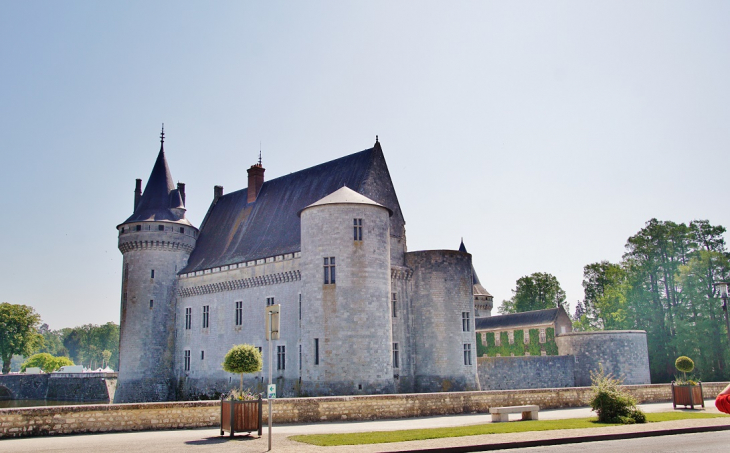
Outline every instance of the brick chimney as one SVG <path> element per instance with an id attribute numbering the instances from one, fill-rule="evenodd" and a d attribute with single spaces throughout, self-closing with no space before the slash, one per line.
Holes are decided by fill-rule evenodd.
<path id="1" fill-rule="evenodd" d="M 260 190 L 264 182 L 264 174 L 265 170 L 260 163 L 251 166 L 247 171 L 248 173 L 247 202 L 248 203 L 255 201 Z"/>
<path id="2" fill-rule="evenodd" d="M 142 193 L 142 189 L 141 187 L 142 183 L 142 179 L 136 179 L 136 182 L 134 196 L 134 210 L 136 210 L 139 204 L 141 197 Z"/>
<path id="3" fill-rule="evenodd" d="M 218 185 L 214 186 L 214 203 L 217 202 L 218 199 L 223 196 L 223 187 Z"/>

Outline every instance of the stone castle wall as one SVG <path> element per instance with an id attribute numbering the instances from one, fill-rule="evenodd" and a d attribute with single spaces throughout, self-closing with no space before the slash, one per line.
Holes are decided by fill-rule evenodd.
<path id="1" fill-rule="evenodd" d="M 648 358 L 648 351 L 646 335 L 646 331 L 596 331 L 592 332 L 574 332 L 556 336 L 556 341 L 560 355 L 571 355 L 575 357 L 575 386 L 591 386 L 591 379 L 590 372 L 598 370 L 601 364 L 605 372 L 624 380 L 624 384 L 629 385 L 649 384 L 651 382 Z"/>
<path id="2" fill-rule="evenodd" d="M 46 400 L 97 402 L 108 402 L 113 401 L 116 388 L 117 378 L 117 373 L 62 373 L 40 374 L 35 375 L 23 374 L 0 375 L 0 386 L 6 388 L 9 393 L 9 399 L 22 400 Z"/>
<path id="3" fill-rule="evenodd" d="M 429 251 L 410 252 L 406 254 L 406 265 L 413 270 L 411 299 L 413 330 L 413 352 L 415 364 L 414 391 L 425 392 L 478 389 L 476 337 L 474 331 L 474 312 L 471 255 L 457 251 L 435 250 Z M 463 329 L 462 317 L 465 312 L 469 320 L 468 329 Z M 466 364 L 464 356 L 465 347 L 469 348 L 470 358 Z"/>
<path id="4" fill-rule="evenodd" d="M 522 356 L 520 357 L 479 357 L 478 362 L 478 371 L 481 390 L 497 390 L 555 388 L 575 387 L 574 368 L 575 360 L 573 356 Z"/>
<path id="5" fill-rule="evenodd" d="M 387 419 L 469 413 L 488 413 L 489 407 L 515 405 L 536 404 L 545 409 L 586 406 L 591 396 L 591 388 L 573 388 L 442 393 L 405 394 L 304 398 L 277 399 L 273 403 L 274 423 L 307 423 L 327 421 Z M 138 404 L 0 409 L 0 438 L 86 433 L 197 428 L 220 426 L 220 401 L 202 401 L 197 402 L 149 403 Z M 641 403 L 671 401 L 671 384 L 624 386 Z M 703 383 L 705 399 L 715 398 L 728 382 Z M 263 411 L 265 424 L 268 411 Z"/>

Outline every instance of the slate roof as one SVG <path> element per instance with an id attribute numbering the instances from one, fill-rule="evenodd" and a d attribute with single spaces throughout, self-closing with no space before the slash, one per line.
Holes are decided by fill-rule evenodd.
<path id="1" fill-rule="evenodd" d="M 473 294 L 482 296 L 493 297 L 481 284 L 478 277 L 474 267 L 472 263 L 473 288 Z M 468 253 L 466 248 L 462 239 L 459 249 L 460 252 Z"/>
<path id="2" fill-rule="evenodd" d="M 186 218 L 184 213 L 185 207 L 181 195 L 175 186 L 165 157 L 163 145 L 161 145 L 157 158 L 140 200 L 132 215 L 122 223 L 153 221 L 165 221 L 192 226 Z M 171 209 L 176 209 L 176 212 Z"/>
<path id="3" fill-rule="evenodd" d="M 391 235 L 400 236 L 403 229 L 404 221 L 380 145 L 377 141 L 373 148 L 264 182 L 255 201 L 248 204 L 246 188 L 222 196 L 213 202 L 201 227 L 196 247 L 190 256 L 187 267 L 179 271 L 183 273 L 301 251 L 301 239 L 299 211 L 345 186 L 392 210 L 391 225 Z"/>
<path id="4" fill-rule="evenodd" d="M 475 331 L 485 330 L 506 329 L 522 328 L 530 326 L 551 324 L 556 321 L 560 311 L 559 307 L 554 309 L 538 310 L 505 315 L 477 318 L 475 320 Z"/>

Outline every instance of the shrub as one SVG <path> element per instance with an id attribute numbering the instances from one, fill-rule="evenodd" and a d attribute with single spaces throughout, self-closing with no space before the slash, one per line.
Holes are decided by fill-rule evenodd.
<path id="1" fill-rule="evenodd" d="M 629 424 L 646 422 L 646 415 L 636 407 L 636 400 L 621 388 L 622 380 L 605 373 L 601 364 L 598 371 L 592 371 L 591 375 L 593 396 L 590 402 L 593 411 L 597 413 L 599 422 Z"/>
<path id="2" fill-rule="evenodd" d="M 227 353 L 222 364 L 223 369 L 228 372 L 240 374 L 240 383 L 239 392 L 243 392 L 243 373 L 254 373 L 261 370 L 263 364 L 261 354 L 257 348 L 249 344 L 240 344 L 232 347 Z"/>
<path id="3" fill-rule="evenodd" d="M 683 373 L 683 377 L 682 382 L 685 383 L 694 383 L 687 380 L 687 373 L 691 373 L 694 369 L 695 366 L 693 360 L 686 356 L 679 356 L 675 362 L 675 366 L 677 370 Z"/>
<path id="4" fill-rule="evenodd" d="M 69 358 L 64 356 L 56 357 L 48 353 L 39 353 L 31 356 L 21 366 L 21 371 L 25 372 L 28 367 L 39 367 L 43 372 L 50 373 L 66 365 L 75 365 Z"/>

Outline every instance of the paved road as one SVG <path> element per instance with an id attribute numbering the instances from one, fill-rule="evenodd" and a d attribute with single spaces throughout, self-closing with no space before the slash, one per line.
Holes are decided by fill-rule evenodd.
<path id="1" fill-rule="evenodd" d="M 541 447 L 501 450 L 505 453 L 519 451 L 523 453 L 585 453 L 589 451 L 593 453 L 628 453 L 632 452 L 651 453 L 694 453 L 727 453 L 730 449 L 730 431 L 664 436 L 647 438 L 592 442 L 588 444 L 578 444 L 560 445 L 548 447 Z"/>

